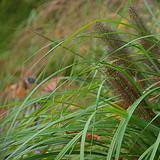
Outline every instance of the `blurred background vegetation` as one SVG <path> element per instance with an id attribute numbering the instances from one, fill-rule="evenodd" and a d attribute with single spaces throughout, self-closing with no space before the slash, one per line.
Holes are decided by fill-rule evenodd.
<path id="1" fill-rule="evenodd" d="M 39 49 L 44 46 L 48 41 L 43 37 L 38 36 L 35 32 L 37 32 L 49 38 L 54 39 L 61 39 L 65 37 L 70 34 L 81 26 L 95 19 L 113 18 L 117 18 L 117 14 L 121 14 L 127 12 L 127 6 L 131 4 L 131 2 L 121 1 L 122 2 L 114 0 L 113 2 L 100 0 L 91 1 L 87 1 L 83 0 L 75 1 L 70 0 L 66 1 L 62 0 L 58 1 L 57 0 L 51 1 L 38 1 L 34 0 L 10 1 L 2 0 L 0 7 L 1 7 L 0 20 L 1 25 L 0 26 L 1 35 L 0 44 L 0 60 L 1 68 L 0 77 L 3 77 L 3 80 L 1 80 L 1 84 L 6 82 L 11 78 L 13 78 L 12 81 L 18 73 L 15 75 L 16 70 L 23 67 L 24 61 Z M 31 59 L 30 65 L 34 63 Z M 25 64 L 26 69 L 27 65 Z M 120 19 L 122 17 L 118 17 Z"/>

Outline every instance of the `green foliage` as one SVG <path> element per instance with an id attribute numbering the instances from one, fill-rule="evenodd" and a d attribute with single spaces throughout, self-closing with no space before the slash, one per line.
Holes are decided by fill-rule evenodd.
<path id="1" fill-rule="evenodd" d="M 4 160 L 17 159 L 31 160 L 36 159 L 53 159 L 58 160 L 62 159 L 75 160 L 79 159 L 106 160 L 118 159 L 129 160 L 137 159 L 141 160 L 145 159 L 158 160 L 160 153 L 160 140 L 159 99 L 158 95 L 160 94 L 159 78 L 160 74 L 159 69 L 159 60 L 158 47 L 159 37 L 151 33 L 147 26 L 144 25 L 143 19 L 135 9 L 131 7 L 131 22 L 126 24 L 121 22 L 121 19 L 114 20 L 106 19 L 97 19 L 83 26 L 65 38 L 57 40 L 49 38 L 42 34 L 37 34 L 42 38 L 50 42 L 48 50 L 40 58 L 37 51 L 34 55 L 39 59 L 33 64 L 33 68 L 44 60 L 48 60 L 46 64 L 37 74 L 36 85 L 22 101 L 16 100 L 0 106 L 2 109 L 6 108 L 8 112 L 5 118 L 0 119 L 0 159 Z M 60 78 L 54 89 L 50 92 L 42 92 L 40 89 L 44 84 L 54 78 Z M 80 47 L 84 45 L 88 47 L 83 54 Z M 121 24 L 126 30 L 117 28 Z M 33 55 L 26 60 L 30 61 Z M 6 5 L 6 1 L 1 1 Z M 59 65 L 55 65 L 56 61 Z M 22 2 L 27 4 L 27 1 Z"/>
<path id="2" fill-rule="evenodd" d="M 1 52 L 7 50 L 9 46 L 8 45 L 10 42 L 14 34 L 14 32 L 19 30 L 20 28 L 19 26 L 23 24 L 23 20 L 27 18 L 29 16 L 30 12 L 33 8 L 38 6 L 39 5 L 41 1 L 35 1 L 37 0 L 29 1 L 21 1 L 17 0 L 13 1 L 3 0 L 0 3 L 0 11 L 1 9 L 0 18 L 0 31 L 1 35 L 0 40 L 1 45 L 0 50 L 2 55 L 3 52 Z"/>

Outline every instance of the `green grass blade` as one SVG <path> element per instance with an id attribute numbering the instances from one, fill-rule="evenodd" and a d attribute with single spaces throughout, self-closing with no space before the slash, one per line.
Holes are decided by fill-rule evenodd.
<path id="1" fill-rule="evenodd" d="M 93 112 L 91 116 L 89 118 L 85 125 L 84 129 L 82 133 L 82 137 L 80 151 L 80 160 L 84 160 L 84 154 L 85 142 L 87 131 L 89 127 L 89 125 L 96 112 L 97 111 Z"/>
<path id="2" fill-rule="evenodd" d="M 152 154 L 151 152 L 150 160 L 154 160 L 156 153 L 160 144 L 160 131 L 159 134 L 155 143 L 153 147 Z"/>
<path id="3" fill-rule="evenodd" d="M 78 133 L 77 134 L 65 147 L 64 147 L 61 152 L 58 152 L 60 153 L 56 156 L 55 160 L 61 160 L 65 154 L 73 145 L 81 136 L 82 135 L 82 131 Z"/>
<path id="4" fill-rule="evenodd" d="M 133 113 L 138 106 L 144 98 L 155 91 L 159 90 L 160 88 L 160 87 L 156 88 L 155 88 L 151 90 L 150 90 L 143 95 L 137 100 L 127 109 L 128 113 L 128 117 L 125 119 L 123 119 L 119 125 L 119 126 L 112 140 L 112 142 L 109 149 L 108 153 L 107 160 L 111 160 L 113 154 L 115 150 L 113 149 L 116 148 L 116 152 L 115 159 L 118 160 L 119 158 L 121 147 L 122 142 L 125 132 L 127 126 L 131 118 Z"/>

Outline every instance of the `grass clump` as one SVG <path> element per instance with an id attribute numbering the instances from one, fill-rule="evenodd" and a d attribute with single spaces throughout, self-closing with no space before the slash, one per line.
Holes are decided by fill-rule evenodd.
<path id="1" fill-rule="evenodd" d="M 27 73 L 28 79 L 22 79 L 20 86 L 26 91 L 26 95 L 23 100 L 17 96 L 14 100 L 9 99 L 9 103 L 2 105 L 1 108 L 6 109 L 5 117 L 1 118 L 0 129 L 1 127 L 0 148 L 0 157 L 5 160 L 14 159 L 23 159 L 27 160 L 36 159 L 56 159 L 54 160 L 67 159 L 79 160 L 90 159 L 95 160 L 99 159 L 116 160 L 121 159 L 125 160 L 142 159 L 158 160 L 160 154 L 159 145 L 160 141 L 159 98 L 160 89 L 159 82 L 159 56 L 158 51 L 159 37 L 150 33 L 148 27 L 144 25 L 143 20 L 132 6 L 129 10 L 131 18 L 127 25 L 119 21 L 99 19 L 90 22 L 69 36 L 59 40 L 55 40 L 40 33 L 39 36 L 50 42 L 47 46 L 47 52 L 34 63 L 34 66 L 45 61 L 44 66 L 35 74 Z M 55 62 L 59 63 L 57 68 L 52 69 L 57 56 L 59 60 Z M 126 29 L 125 32 L 116 27 L 121 24 Z M 16 91 L 21 87 L 17 87 Z"/>

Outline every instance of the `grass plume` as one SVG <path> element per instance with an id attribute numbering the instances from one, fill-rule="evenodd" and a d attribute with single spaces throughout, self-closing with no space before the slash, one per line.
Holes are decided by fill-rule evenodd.
<path id="1" fill-rule="evenodd" d="M 140 97 L 140 93 L 134 88 L 125 75 L 120 72 L 110 68 L 106 68 L 106 75 L 109 77 L 111 77 L 111 79 L 109 79 L 109 83 L 111 87 L 114 92 L 113 94 L 115 95 L 119 95 L 120 97 L 120 102 L 119 104 L 125 109 L 126 109 L 130 106 Z M 95 27 L 95 30 L 99 33 L 101 38 L 110 49 L 110 52 L 115 51 L 123 45 L 125 44 L 121 42 L 123 42 L 117 34 L 117 33 L 105 26 L 101 23 L 97 23 Z M 120 67 L 125 67 L 121 69 L 124 69 L 132 79 L 134 81 L 135 76 L 134 78 L 135 73 L 126 69 L 131 67 L 131 61 L 134 61 L 128 56 L 130 55 L 129 51 L 125 48 L 124 48 L 119 51 L 115 53 L 114 52 L 115 56 L 109 55 L 108 62 L 112 62 L 112 65 Z M 136 112 L 137 115 L 143 119 L 147 120 L 151 120 L 154 116 L 154 114 L 151 109 L 149 109 L 143 108 L 143 104 L 145 106 L 147 105 L 145 102 L 139 106 Z M 136 70 L 136 65 L 134 65 L 134 66 Z"/>

